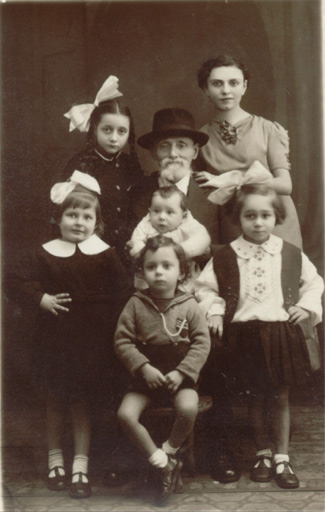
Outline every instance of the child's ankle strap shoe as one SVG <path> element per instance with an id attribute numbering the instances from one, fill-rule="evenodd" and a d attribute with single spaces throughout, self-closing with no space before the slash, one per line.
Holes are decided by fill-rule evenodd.
<path id="1" fill-rule="evenodd" d="M 258 456 L 252 469 L 251 468 L 250 476 L 251 480 L 255 482 L 268 482 L 272 480 L 272 458 L 264 455 Z"/>
<path id="2" fill-rule="evenodd" d="M 61 491 L 66 489 L 67 487 L 66 475 L 59 472 L 59 468 L 63 470 L 64 473 L 64 469 L 63 466 L 56 466 L 50 470 L 47 479 L 47 488 L 53 491 Z M 49 476 L 54 470 L 55 476 L 51 477 Z"/>
<path id="3" fill-rule="evenodd" d="M 290 462 L 286 461 L 281 461 L 275 464 L 274 473 L 274 477 L 275 481 L 280 488 L 290 489 L 299 487 L 299 481 L 297 477 L 294 473 L 291 466 Z M 277 469 L 280 465 L 284 465 L 283 471 L 277 473 Z"/>
<path id="4" fill-rule="evenodd" d="M 72 474 L 72 478 L 75 475 L 79 475 L 77 482 L 71 483 L 69 490 L 69 493 L 70 497 L 77 499 L 88 498 L 91 494 L 92 493 L 90 485 L 88 479 L 87 475 L 81 472 L 80 472 Z M 85 477 L 84 479 L 83 481 L 83 477 Z"/>

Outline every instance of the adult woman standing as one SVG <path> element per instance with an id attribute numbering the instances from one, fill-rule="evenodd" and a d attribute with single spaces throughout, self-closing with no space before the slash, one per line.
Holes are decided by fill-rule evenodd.
<path id="1" fill-rule="evenodd" d="M 289 158 L 289 138 L 284 128 L 278 124 L 246 112 L 241 106 L 241 101 L 246 92 L 249 81 L 248 71 L 237 59 L 226 55 L 219 55 L 204 62 L 198 72 L 198 83 L 213 105 L 214 115 L 209 123 L 199 129 L 210 136 L 205 146 L 200 149 L 200 159 L 194 176 L 200 186 L 214 188 L 208 198 L 218 206 L 218 232 L 217 239 L 220 244 L 228 244 L 240 235 L 238 227 L 232 224 L 227 213 L 230 198 L 233 193 L 233 189 L 247 182 L 261 182 L 273 187 L 276 192 L 280 194 L 286 216 L 285 222 L 277 226 L 274 231 L 276 235 L 301 248 L 302 242 L 298 216 L 290 195 L 292 187 Z M 233 429 L 233 420 L 230 395 L 223 377 L 226 372 L 224 364 L 225 357 L 224 348 L 217 339 L 211 338 L 212 349 L 206 366 L 202 373 L 201 390 L 213 396 L 213 406 L 210 412 L 209 425 L 207 432 L 212 477 L 219 481 L 229 482 L 238 480 L 240 474 L 236 465 L 235 454 L 231 452 Z M 220 468 L 224 468 L 223 474 L 227 475 L 226 479 L 220 479 Z"/>
<path id="2" fill-rule="evenodd" d="M 210 122 L 200 129 L 209 135 L 209 141 L 201 150 L 201 156 L 205 164 L 206 171 L 201 171 L 196 174 L 196 179 L 201 185 L 224 189 L 232 184 L 239 184 L 241 174 L 237 172 L 221 178 L 216 177 L 234 170 L 242 172 L 244 177 L 247 171 L 258 162 L 259 169 L 263 166 L 271 172 L 270 180 L 274 189 L 281 197 L 286 215 L 286 220 L 282 225 L 276 228 L 276 234 L 287 241 L 301 248 L 302 242 L 298 216 L 291 197 L 292 184 L 290 175 L 289 150 L 289 138 L 285 129 L 279 124 L 251 114 L 241 108 L 241 101 L 246 92 L 249 81 L 248 70 L 236 58 L 225 55 L 210 58 L 204 62 L 198 72 L 198 84 L 212 103 L 214 107 L 214 115 Z M 225 214 L 225 209 L 221 206 L 219 218 L 219 243 L 223 244 L 232 241 L 238 234 Z M 228 201 L 222 192 L 222 199 L 215 197 L 215 202 L 222 204 Z"/>

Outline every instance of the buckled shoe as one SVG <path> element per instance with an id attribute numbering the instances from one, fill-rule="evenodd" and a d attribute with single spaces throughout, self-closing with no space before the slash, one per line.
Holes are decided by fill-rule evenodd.
<path id="1" fill-rule="evenodd" d="M 61 491 L 66 489 L 67 488 L 67 484 L 66 475 L 61 475 L 59 471 L 59 467 L 60 468 L 64 470 L 63 466 L 55 466 L 54 468 L 49 471 L 49 475 L 53 470 L 55 472 L 55 476 L 50 478 L 48 475 L 47 480 L 47 488 L 53 491 Z"/>

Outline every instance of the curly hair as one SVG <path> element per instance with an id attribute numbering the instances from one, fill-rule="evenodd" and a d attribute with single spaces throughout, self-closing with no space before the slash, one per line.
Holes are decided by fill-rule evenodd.
<path id="1" fill-rule="evenodd" d="M 137 266 L 139 271 L 142 272 L 144 267 L 144 261 L 146 253 L 149 251 L 155 252 L 159 249 L 165 247 L 172 247 L 179 262 L 180 270 L 180 274 L 184 277 L 179 281 L 182 282 L 188 277 L 189 273 L 189 263 L 187 258 L 183 249 L 179 244 L 175 242 L 170 238 L 166 236 L 162 235 L 158 235 L 148 239 L 145 246 L 142 250 L 137 260 Z"/>
<path id="2" fill-rule="evenodd" d="M 225 67 L 232 66 L 236 67 L 241 70 L 243 74 L 244 80 L 246 80 L 248 85 L 250 81 L 249 71 L 238 59 L 229 55 L 217 55 L 219 56 L 212 57 L 207 60 L 202 64 L 197 73 L 198 85 L 203 90 L 207 88 L 208 84 L 208 79 L 212 70 L 219 67 Z"/>

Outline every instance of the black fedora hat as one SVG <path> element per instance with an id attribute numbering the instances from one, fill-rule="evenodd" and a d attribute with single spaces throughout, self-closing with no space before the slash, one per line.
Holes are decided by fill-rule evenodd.
<path id="1" fill-rule="evenodd" d="M 154 116 L 152 131 L 140 137 L 137 142 L 142 147 L 150 150 L 160 139 L 171 137 L 189 137 L 196 143 L 202 146 L 208 141 L 209 137 L 208 135 L 202 132 L 195 130 L 194 120 L 192 114 L 187 110 L 179 108 L 167 108 L 157 111 Z"/>

